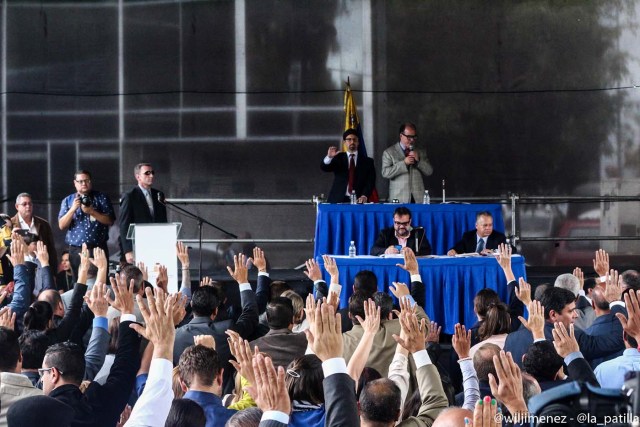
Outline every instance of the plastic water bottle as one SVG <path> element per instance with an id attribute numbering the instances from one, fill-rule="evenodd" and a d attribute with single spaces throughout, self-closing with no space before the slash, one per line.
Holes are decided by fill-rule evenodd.
<path id="1" fill-rule="evenodd" d="M 423 199 L 423 204 L 430 204 L 430 198 L 429 191 L 425 189 Z"/>
<path id="2" fill-rule="evenodd" d="M 355 242 L 353 241 L 350 242 L 349 251 L 349 257 L 356 257 L 356 249 Z"/>
<path id="3" fill-rule="evenodd" d="M 352 190 L 350 196 L 350 204 L 354 205 L 357 204 L 357 199 L 356 194 L 354 190 Z"/>

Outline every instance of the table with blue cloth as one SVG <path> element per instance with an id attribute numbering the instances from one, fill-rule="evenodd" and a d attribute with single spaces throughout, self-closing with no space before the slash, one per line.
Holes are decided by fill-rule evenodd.
<path id="1" fill-rule="evenodd" d="M 475 229 L 476 214 L 482 210 L 492 213 L 495 231 L 505 232 L 502 210 L 502 206 L 498 204 L 363 204 L 356 205 L 344 204 L 318 204 L 314 253 L 316 257 L 324 254 L 347 255 L 350 241 L 355 242 L 358 255 L 368 255 L 380 231 L 393 225 L 393 212 L 397 207 L 406 206 L 412 213 L 412 227 L 423 226 L 434 255 L 443 255 L 461 239 L 464 232 Z"/>
<path id="2" fill-rule="evenodd" d="M 424 309 L 430 319 L 441 325 L 445 333 L 452 334 L 456 323 L 462 323 L 469 327 L 476 323 L 476 316 L 473 309 L 473 300 L 478 291 L 485 288 L 491 288 L 497 292 L 503 302 L 508 303 L 508 292 L 503 271 L 494 256 L 480 256 L 467 258 L 455 257 L 427 258 L 418 258 L 420 275 L 425 286 L 426 302 Z M 384 258 L 369 256 L 348 257 L 342 256 L 334 256 L 339 271 L 342 288 L 340 299 L 340 307 L 347 307 L 349 298 L 353 292 L 352 287 L 355 275 L 362 270 L 372 270 L 378 279 L 378 290 L 391 294 L 388 289 L 392 282 L 402 282 L 410 286 L 410 274 L 395 264 L 405 264 L 402 258 Z M 525 258 L 515 254 L 512 258 L 512 269 L 517 280 L 522 276 L 526 281 Z M 324 268 L 322 257 L 317 258 L 328 284 L 330 279 Z"/>

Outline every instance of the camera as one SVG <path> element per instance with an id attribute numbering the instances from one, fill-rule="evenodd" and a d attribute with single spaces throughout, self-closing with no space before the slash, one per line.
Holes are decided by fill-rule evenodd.
<path id="1" fill-rule="evenodd" d="M 28 245 L 34 242 L 38 241 L 38 237 L 36 234 L 32 233 L 27 230 L 23 229 L 15 229 L 14 232 L 19 235 L 23 238 L 25 244 Z"/>
<path id="2" fill-rule="evenodd" d="M 80 195 L 80 201 L 82 205 L 86 207 L 90 207 L 92 205 L 93 201 L 92 197 L 91 196 L 87 194 L 82 194 L 84 195 Z"/>

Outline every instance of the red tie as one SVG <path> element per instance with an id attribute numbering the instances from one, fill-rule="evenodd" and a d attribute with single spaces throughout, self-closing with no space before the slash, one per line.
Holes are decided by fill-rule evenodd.
<path id="1" fill-rule="evenodd" d="M 405 157 L 409 156 L 410 151 L 409 147 L 408 147 L 404 149 Z"/>
<path id="2" fill-rule="evenodd" d="M 350 154 L 349 168 L 348 183 L 348 191 L 350 195 L 353 190 L 354 181 L 355 177 L 355 158 L 354 154 Z"/>

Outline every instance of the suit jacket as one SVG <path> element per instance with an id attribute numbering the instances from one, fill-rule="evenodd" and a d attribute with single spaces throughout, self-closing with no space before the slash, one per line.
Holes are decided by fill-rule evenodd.
<path id="1" fill-rule="evenodd" d="M 332 203 L 342 203 L 345 199 L 348 185 L 349 171 L 349 161 L 347 152 L 340 152 L 332 158 L 331 162 L 327 165 L 322 160 L 321 165 L 321 169 L 326 172 L 334 172 L 334 180 L 328 197 L 327 202 Z M 357 197 L 364 195 L 369 199 L 375 186 L 375 168 L 373 159 L 358 154 L 355 171 L 354 188 Z"/>
<path id="2" fill-rule="evenodd" d="M 458 254 L 476 252 L 477 242 L 477 232 L 475 229 L 464 233 L 461 240 L 457 242 L 453 248 Z M 503 233 L 493 230 L 491 234 L 488 236 L 485 249 L 497 249 L 501 243 L 506 243 L 506 237 Z M 517 253 L 516 249 L 512 246 L 513 253 Z"/>
<path id="3" fill-rule="evenodd" d="M 43 393 L 41 389 L 35 387 L 26 375 L 8 372 L 2 372 L 0 375 L 0 427 L 5 427 L 8 425 L 6 416 L 9 409 L 12 404 L 26 397 L 42 395 Z"/>
<path id="4" fill-rule="evenodd" d="M 624 348 L 624 343 L 622 339 L 622 333 L 618 336 L 610 335 L 594 336 L 590 335 L 578 328 L 574 328 L 575 337 L 579 345 L 580 350 L 588 361 L 614 353 Z M 522 356 L 526 353 L 528 348 L 533 342 L 533 337 L 531 332 L 523 327 L 517 331 L 508 334 L 503 351 L 512 353 L 513 359 L 522 369 Z M 544 331 L 546 340 L 553 341 L 552 331 L 554 326 L 549 322 L 545 322 Z M 618 304 L 611 308 L 613 313 L 620 312 L 626 314 L 626 310 Z"/>
<path id="5" fill-rule="evenodd" d="M 337 373 L 323 378 L 323 390 L 325 405 L 326 416 L 325 421 L 325 427 L 336 427 L 359 426 L 360 422 L 358 414 L 358 409 L 355 392 L 355 382 L 348 374 L 342 373 Z"/>
<path id="6" fill-rule="evenodd" d="M 600 316 L 596 317 L 590 327 L 584 331 L 590 335 L 597 336 L 605 335 L 622 336 L 623 330 L 622 325 L 615 315 L 611 313 L 607 313 Z M 607 356 L 599 358 L 596 358 L 590 361 L 591 367 L 594 368 L 604 361 L 610 360 L 622 355 L 624 348 Z"/>
<path id="7" fill-rule="evenodd" d="M 133 241 L 126 238 L 130 224 L 153 223 L 167 223 L 167 217 L 166 206 L 162 204 L 158 201 L 158 197 L 159 191 L 152 188 L 150 191 L 153 204 L 154 215 L 152 216 L 143 192 L 139 186 L 136 186 L 129 191 L 123 194 L 120 201 L 119 225 L 120 229 L 120 246 L 122 251 L 122 255 L 133 250 Z"/>
<path id="8" fill-rule="evenodd" d="M 433 173 L 433 169 L 426 155 L 426 151 L 417 149 L 420 158 L 419 162 L 410 168 L 404 163 L 405 155 L 403 150 L 399 142 L 384 150 L 382 158 L 382 176 L 389 180 L 389 199 L 397 199 L 402 203 L 409 203 L 412 195 L 415 202 L 420 203 L 423 197 L 425 188 L 424 187 L 423 176 L 428 176 Z M 409 188 L 409 181 L 411 181 L 411 188 Z"/>
<path id="9" fill-rule="evenodd" d="M 49 257 L 50 266 L 57 270 L 58 266 L 58 260 L 54 237 L 52 231 L 50 224 L 44 219 L 34 215 L 33 217 L 34 225 L 40 240 L 47 246 L 47 250 Z M 15 216 L 11 218 L 13 228 L 21 228 L 18 215 L 17 213 Z"/>
<path id="10" fill-rule="evenodd" d="M 304 356 L 307 346 L 307 339 L 305 333 L 294 333 L 286 328 L 284 329 L 270 330 L 266 335 L 250 342 L 252 350 L 256 345 L 263 352 L 271 356 L 274 366 L 282 366 L 286 368 L 290 362 L 299 357 Z"/>
<path id="11" fill-rule="evenodd" d="M 586 331 L 593 323 L 596 318 L 595 312 L 593 308 L 585 296 L 580 295 L 576 302 L 576 311 L 579 317 L 574 321 L 574 325 Z"/>
<path id="12" fill-rule="evenodd" d="M 370 252 L 371 255 L 382 255 L 388 247 L 398 245 L 398 240 L 396 236 L 394 227 L 389 227 L 381 230 Z M 418 234 L 420 243 L 419 251 L 416 255 L 420 256 L 425 255 L 431 255 L 431 248 L 429 240 L 423 234 L 423 232 L 419 232 L 413 228 L 407 240 L 407 246 L 411 248 L 415 253 L 416 241 L 416 234 Z"/>

